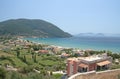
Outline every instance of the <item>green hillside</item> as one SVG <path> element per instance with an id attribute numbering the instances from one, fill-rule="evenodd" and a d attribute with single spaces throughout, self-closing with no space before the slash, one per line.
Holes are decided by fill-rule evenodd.
<path id="1" fill-rule="evenodd" d="M 0 35 L 15 35 L 30 36 L 45 37 L 71 37 L 71 35 L 61 30 L 61 29 L 54 25 L 48 22 L 42 20 L 34 19 L 11 19 L 13 20 L 9 20 L 1 22 L 0 23 Z"/>

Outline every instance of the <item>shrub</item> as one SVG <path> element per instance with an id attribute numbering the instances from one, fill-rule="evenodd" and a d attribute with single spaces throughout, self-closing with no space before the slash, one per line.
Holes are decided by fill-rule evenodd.
<path id="1" fill-rule="evenodd" d="M 4 68 L 0 68 L 0 79 L 5 79 L 6 77 L 6 72 Z"/>

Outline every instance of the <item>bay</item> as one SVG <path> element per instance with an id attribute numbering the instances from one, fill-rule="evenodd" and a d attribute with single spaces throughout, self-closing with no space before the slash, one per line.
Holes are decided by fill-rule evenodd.
<path id="1" fill-rule="evenodd" d="M 69 38 L 25 38 L 23 39 L 28 40 L 34 42 L 45 44 L 60 46 L 64 47 L 77 48 L 85 50 L 87 49 L 98 50 L 109 50 L 116 53 L 120 53 L 120 37 L 73 37 Z"/>

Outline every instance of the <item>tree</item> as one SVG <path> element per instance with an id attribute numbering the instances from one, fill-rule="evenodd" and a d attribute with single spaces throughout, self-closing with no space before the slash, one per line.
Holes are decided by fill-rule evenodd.
<path id="1" fill-rule="evenodd" d="M 52 71 L 50 71 L 50 75 L 53 75 Z"/>
<path id="2" fill-rule="evenodd" d="M 16 49 L 17 57 L 21 56 L 20 55 L 20 48 L 18 48 Z"/>
<path id="3" fill-rule="evenodd" d="M 32 59 L 34 59 L 34 54 L 36 53 L 32 51 L 31 53 L 32 55 Z"/>
<path id="4" fill-rule="evenodd" d="M 27 52 L 27 53 L 31 53 L 31 48 L 29 48 Z"/>
<path id="5" fill-rule="evenodd" d="M 66 52 L 64 53 L 70 54 L 74 51 L 72 51 L 73 49 L 72 48 L 70 49 L 64 49 L 62 50 Z"/>
<path id="6" fill-rule="evenodd" d="M 42 69 L 40 73 L 44 75 L 44 76 L 47 75 L 47 71 L 43 69 L 43 71 Z"/>
<path id="7" fill-rule="evenodd" d="M 34 45 L 32 46 L 34 51 L 38 51 L 39 50 L 39 46 L 38 45 Z"/>
<path id="8" fill-rule="evenodd" d="M 6 72 L 4 68 L 0 68 L 0 79 L 5 79 L 6 77 Z"/>
<path id="9" fill-rule="evenodd" d="M 35 63 L 37 62 L 36 55 L 37 54 L 35 54 L 33 59 Z"/>
<path id="10" fill-rule="evenodd" d="M 85 57 L 89 56 L 88 52 L 85 51 L 84 55 Z"/>
<path id="11" fill-rule="evenodd" d="M 17 57 L 21 56 L 20 55 L 20 51 L 18 50 L 15 52 L 17 53 Z"/>
<path id="12" fill-rule="evenodd" d="M 72 56 L 74 57 L 78 57 L 78 54 L 76 53 Z"/>
<path id="13" fill-rule="evenodd" d="M 28 65 L 30 66 L 26 66 L 22 68 L 21 68 L 20 72 L 23 73 L 27 74 L 28 73 L 32 72 L 34 68 L 32 65 Z"/>
<path id="14" fill-rule="evenodd" d="M 27 62 L 25 54 L 23 60 L 24 58 L 24 62 Z"/>
<path id="15" fill-rule="evenodd" d="M 112 52 L 111 51 L 107 51 L 107 55 L 110 56 L 112 56 Z"/>
<path id="16" fill-rule="evenodd" d="M 22 77 L 18 72 L 12 71 L 11 74 L 11 78 L 9 79 L 24 79 Z"/>

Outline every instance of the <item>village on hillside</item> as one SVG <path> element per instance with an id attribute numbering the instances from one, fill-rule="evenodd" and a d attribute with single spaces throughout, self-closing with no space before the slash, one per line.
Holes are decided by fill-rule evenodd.
<path id="1" fill-rule="evenodd" d="M 0 68 L 4 68 L 6 72 L 7 71 L 8 71 L 7 74 L 9 74 L 12 72 L 10 71 L 15 72 L 19 74 L 18 76 L 26 77 L 26 78 L 28 77 L 24 75 L 33 76 L 29 73 L 35 73 L 40 74 L 41 78 L 45 77 L 47 79 L 50 77 L 52 77 L 49 79 L 59 79 L 63 77 L 64 76 L 68 77 L 67 78 L 75 74 L 79 73 L 83 73 L 91 71 L 98 71 L 96 72 L 120 68 L 120 54 L 116 53 L 113 53 L 109 51 L 103 50 L 97 51 L 89 49 L 88 50 L 84 50 L 76 48 L 67 48 L 58 46 L 41 44 L 32 42 L 28 40 L 24 40 L 20 37 L 13 37 L 15 38 L 7 37 L 0 37 Z M 32 75 L 34 76 L 36 75 Z M 37 75 L 36 78 L 37 79 Z"/>

